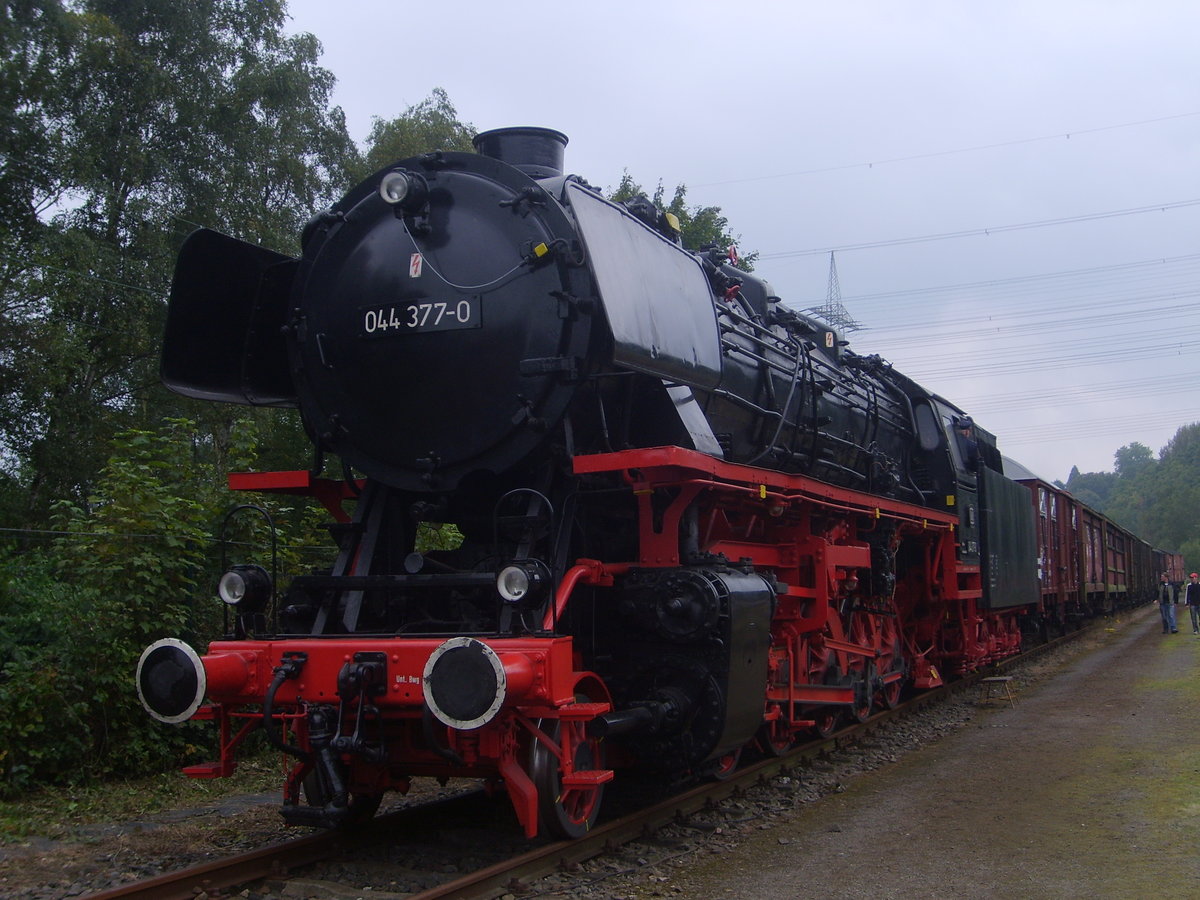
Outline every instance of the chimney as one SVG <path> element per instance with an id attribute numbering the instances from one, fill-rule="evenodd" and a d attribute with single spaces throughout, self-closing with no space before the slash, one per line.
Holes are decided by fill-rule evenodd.
<path id="1" fill-rule="evenodd" d="M 491 130 L 477 134 L 473 139 L 473 145 L 478 153 L 510 165 L 535 179 L 563 175 L 564 150 L 568 140 L 567 136 L 553 129 L 534 127 L 511 127 Z"/>

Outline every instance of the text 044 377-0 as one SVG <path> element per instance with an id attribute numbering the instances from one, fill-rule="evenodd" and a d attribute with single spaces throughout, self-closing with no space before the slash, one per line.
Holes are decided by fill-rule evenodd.
<path id="1" fill-rule="evenodd" d="M 369 307 L 362 310 L 363 335 L 374 336 L 399 333 L 426 332 L 480 327 L 479 300 L 475 297 L 467 297 L 456 300 L 446 301 L 416 300 L 383 307 Z"/>

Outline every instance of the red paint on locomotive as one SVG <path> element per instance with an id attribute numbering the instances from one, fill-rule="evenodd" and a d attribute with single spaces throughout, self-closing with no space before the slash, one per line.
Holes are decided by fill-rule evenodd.
<path id="1" fill-rule="evenodd" d="M 578 836 L 595 823 L 605 785 L 622 765 L 722 778 L 747 746 L 782 754 L 798 736 L 895 705 L 906 688 L 929 688 L 1019 652 L 1023 625 L 1105 610 L 1140 596 L 1142 546 L 1085 507 L 1069 505 L 1072 532 L 1034 527 L 1041 500 L 1007 478 L 996 441 L 959 408 L 895 371 L 880 357 L 853 354 L 829 324 L 785 307 L 769 286 L 716 249 L 686 252 L 670 219 L 644 198 L 619 206 L 561 170 L 564 134 L 525 127 L 478 135 L 480 154 L 432 153 L 399 162 L 366 180 L 306 226 L 298 259 L 201 229 L 181 249 L 168 312 L 162 374 L 171 389 L 202 400 L 298 407 L 319 454 L 336 453 L 347 469 L 341 482 L 301 471 L 230 475 L 233 489 L 314 496 L 333 516 L 337 559 L 327 572 L 294 576 L 282 597 L 263 566 L 233 567 L 219 589 L 234 621 L 203 658 L 173 638 L 151 645 L 138 666 L 138 693 L 160 720 L 213 719 L 220 729 L 220 759 L 186 770 L 198 778 L 231 774 L 237 749 L 258 726 L 289 760 L 282 812 L 291 823 L 336 826 L 370 815 L 385 790 L 407 791 L 412 777 L 471 778 L 506 790 L 526 835 Z M 464 544 L 452 551 L 415 552 L 420 522 L 460 525 Z"/>

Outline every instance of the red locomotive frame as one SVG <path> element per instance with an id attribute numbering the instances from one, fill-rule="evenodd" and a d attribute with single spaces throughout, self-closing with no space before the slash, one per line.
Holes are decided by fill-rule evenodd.
<path id="1" fill-rule="evenodd" d="M 281 595 L 273 572 L 251 562 L 229 567 L 217 588 L 232 628 L 205 656 L 168 637 L 143 652 L 136 680 L 146 710 L 165 723 L 200 715 L 220 722 L 221 758 L 190 773 L 210 777 L 233 771 L 233 751 L 256 726 L 292 762 L 282 812 L 290 822 L 335 827 L 370 812 L 385 789 L 406 790 L 413 776 L 478 778 L 509 793 L 525 832 L 575 837 L 594 823 L 604 787 L 619 766 L 720 777 L 748 744 L 780 754 L 804 731 L 823 732 L 897 702 L 906 686 L 929 687 L 1019 652 L 1022 628 L 1061 626 L 1145 596 L 1146 572 L 1180 567 L 1084 506 L 1054 507 L 1034 535 L 1041 497 L 1015 484 L 992 436 L 961 410 L 874 357 L 855 354 L 827 323 L 785 307 L 769 285 L 714 248 L 685 251 L 677 227 L 645 198 L 617 205 L 561 169 L 566 136 L 546 128 L 510 128 L 476 135 L 477 154 L 441 151 L 394 162 L 307 223 L 296 258 L 200 228 L 181 247 L 169 301 L 161 377 L 170 390 L 201 400 L 299 408 L 321 469 L 327 453 L 371 478 L 356 486 L 295 472 L 230 476 L 232 488 L 313 495 L 334 515 L 337 558 L 326 572 L 296 575 Z M 456 523 L 464 542 L 456 548 L 418 553 L 416 531 L 424 523 Z M 453 323 L 398 320 L 396 311 L 451 307 L 440 283 L 460 297 Z M 446 405 L 442 393 L 410 387 L 441 383 L 462 402 Z M 416 256 L 376 251 L 411 244 Z M 218 341 L 229 353 L 195 352 Z"/>
<path id="2" fill-rule="evenodd" d="M 576 476 L 623 483 L 637 500 L 638 558 L 625 560 L 577 560 L 562 579 L 543 623 L 547 636 L 478 638 L 503 685 L 501 709 L 481 727 L 457 729 L 430 723 L 424 709 L 425 677 L 443 639 L 376 636 L 214 641 L 203 661 L 211 704 L 196 714 L 221 723 L 221 760 L 186 770 L 196 778 L 232 773 L 235 748 L 263 715 L 255 708 L 267 695 L 284 747 L 313 746 L 304 713 L 306 703 L 343 703 L 332 747 L 386 732 L 387 757 L 371 761 L 345 753 L 350 798 L 376 798 L 386 789 L 407 790 L 411 776 L 469 777 L 505 787 L 527 836 L 537 834 L 540 816 L 557 815 L 569 826 L 588 822 L 613 771 L 603 763 L 603 747 L 587 726 L 611 708 L 604 680 L 584 669 L 571 637 L 552 633 L 580 585 L 602 590 L 630 569 L 681 566 L 680 517 L 689 505 L 700 509 L 700 550 L 772 575 L 778 588 L 758 745 L 767 752 L 783 752 L 803 731 L 829 732 L 843 716 L 864 719 L 877 707 L 894 706 L 906 684 L 927 688 L 941 683 L 942 673 L 962 674 L 1019 651 L 1019 609 L 984 610 L 979 566 L 961 564 L 956 553 L 957 515 L 839 488 L 801 476 L 728 463 L 676 446 L 575 457 Z M 311 494 L 338 519 L 347 517 L 341 505 L 352 494 L 345 485 L 295 472 L 229 476 L 234 489 Z M 858 594 L 859 577 L 872 567 L 871 548 L 863 536 L 887 527 L 889 551 L 917 560 L 888 598 Z M 339 674 L 354 661 L 374 654 L 386 658 L 386 681 L 355 698 L 339 687 Z M 292 766 L 285 789 L 285 808 L 301 809 L 302 787 L 314 764 L 295 748 L 301 760 Z M 279 673 L 300 656 L 304 667 L 294 676 Z M 353 735 L 340 733 L 346 721 L 356 722 Z"/>

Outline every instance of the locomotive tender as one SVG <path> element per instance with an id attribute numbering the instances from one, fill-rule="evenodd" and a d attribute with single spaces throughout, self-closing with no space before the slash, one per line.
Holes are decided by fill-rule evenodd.
<path id="1" fill-rule="evenodd" d="M 1060 622 L 1066 602 L 1042 604 L 1029 490 L 1005 477 L 995 440 L 958 409 L 873 357 L 856 355 L 830 326 L 786 308 L 765 281 L 736 268 L 721 250 L 685 251 L 672 219 L 645 201 L 616 205 L 562 167 L 566 136 L 546 128 L 511 128 L 478 134 L 475 153 L 436 152 L 398 162 L 369 178 L 306 226 L 298 260 L 204 229 L 191 235 L 178 258 L 163 349 L 162 379 L 175 392 L 216 401 L 299 408 L 318 455 L 313 471 L 230 475 L 233 488 L 313 494 L 329 509 L 338 553 L 330 572 L 295 576 L 281 595 L 262 566 L 233 566 L 220 583 L 235 624 L 203 657 L 173 638 L 148 647 L 137 669 L 138 694 L 158 720 L 216 719 L 221 733 L 221 759 L 187 770 L 199 778 L 232 773 L 236 746 L 257 727 L 291 760 L 282 807 L 289 822 L 333 827 L 372 814 L 384 790 L 407 790 L 413 777 L 469 777 L 505 788 L 527 835 L 579 836 L 596 821 L 605 784 L 624 766 L 720 776 L 747 746 L 782 754 L 797 737 L 896 703 L 906 686 L 927 687 L 1019 651 L 1022 621 Z M 421 523 L 453 523 L 464 537 L 458 549 L 418 554 L 413 547 Z M 321 478 L 324 453 L 344 462 L 346 478 Z"/>

